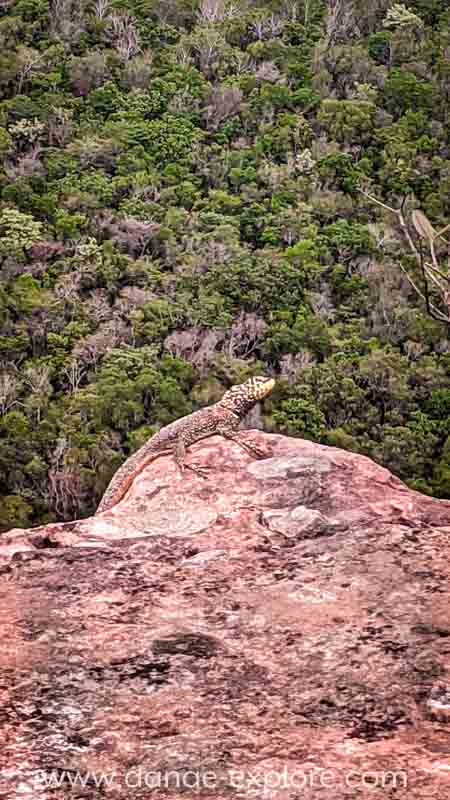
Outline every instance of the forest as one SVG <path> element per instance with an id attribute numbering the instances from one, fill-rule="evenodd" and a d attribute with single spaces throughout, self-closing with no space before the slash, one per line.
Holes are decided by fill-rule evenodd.
<path id="1" fill-rule="evenodd" d="M 112 474 L 127 457 L 161 426 L 221 397 L 230 385 L 264 372 L 277 378 L 276 389 L 251 421 L 253 426 L 359 452 L 390 469 L 414 490 L 450 499 L 450 253 L 446 230 L 450 217 L 450 14 L 448 0 L 124 0 L 0 0 L 0 530 L 92 515 Z"/>

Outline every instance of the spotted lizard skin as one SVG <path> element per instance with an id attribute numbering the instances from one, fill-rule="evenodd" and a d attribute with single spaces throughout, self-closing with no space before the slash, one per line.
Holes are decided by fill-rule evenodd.
<path id="1" fill-rule="evenodd" d="M 258 448 L 238 438 L 239 425 L 251 408 L 271 392 L 275 383 L 273 379 L 261 376 L 255 376 L 242 384 L 231 387 L 217 403 L 174 421 L 163 428 L 153 436 L 120 467 L 113 477 L 100 502 L 96 514 L 108 511 L 123 499 L 135 479 L 149 463 L 160 456 L 172 454 L 181 471 L 189 469 L 203 476 L 206 470 L 192 464 L 188 464 L 185 459 L 187 448 L 194 443 L 209 436 L 220 435 L 233 440 L 247 452 L 257 457 L 264 455 Z"/>

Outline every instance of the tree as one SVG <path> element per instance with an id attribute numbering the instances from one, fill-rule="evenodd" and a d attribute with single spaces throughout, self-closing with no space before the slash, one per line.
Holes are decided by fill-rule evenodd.
<path id="1" fill-rule="evenodd" d="M 373 133 L 374 123 L 375 107 L 373 103 L 363 100 L 324 100 L 318 116 L 319 123 L 330 132 L 333 138 L 341 142 L 352 143 L 368 141 Z"/>
<path id="2" fill-rule="evenodd" d="M 209 130 L 216 130 L 226 120 L 239 113 L 243 98 L 243 94 L 241 90 L 235 87 L 230 87 L 224 86 L 213 89 L 208 99 L 208 104 L 204 112 L 206 125 Z"/>
<path id="3" fill-rule="evenodd" d="M 50 5 L 50 26 L 52 35 L 56 38 L 64 41 L 67 45 L 78 40 L 86 28 L 89 0 L 51 0 Z"/>
<path id="4" fill-rule="evenodd" d="M 18 74 L 18 84 L 17 89 L 19 94 L 21 94 L 24 87 L 32 79 L 35 74 L 45 70 L 46 54 L 32 48 L 24 46 L 19 49 L 17 57 L 20 63 L 20 68 Z"/>
<path id="5" fill-rule="evenodd" d="M 273 420 L 285 433 L 300 435 L 305 438 L 309 438 L 319 440 L 323 436 L 325 429 L 325 418 L 322 412 L 310 401 L 298 398 L 283 401 L 280 406 L 280 410 L 273 412 Z"/>
<path id="6" fill-rule="evenodd" d="M 230 0 L 201 0 L 200 6 L 198 14 L 202 23 L 211 23 L 220 22 L 226 19 L 229 19 L 238 15 L 239 11 L 238 5 Z"/>
<path id="7" fill-rule="evenodd" d="M 11 256 L 23 259 L 28 249 L 40 239 L 42 232 L 43 226 L 41 222 L 34 219 L 31 215 L 23 213 L 14 208 L 4 208 L 0 213 L 0 255 L 5 256 Z"/>
<path id="8" fill-rule="evenodd" d="M 51 375 L 51 368 L 44 364 L 31 365 L 24 370 L 24 384 L 31 390 L 31 397 L 28 398 L 26 406 L 36 413 L 36 421 L 39 425 L 41 421 L 43 408 L 48 404 L 49 398 L 53 391 L 50 379 Z"/>
<path id="9" fill-rule="evenodd" d="M 8 369 L 7 365 L 2 365 L 0 369 L 0 414 L 4 415 L 12 408 L 19 403 L 18 397 L 19 397 L 22 386 L 22 384 L 18 374 L 13 372 Z"/>
<path id="10" fill-rule="evenodd" d="M 106 30 L 106 34 L 108 39 L 116 49 L 121 60 L 126 63 L 141 50 L 140 39 L 134 18 L 127 12 L 111 14 L 108 18 L 108 22 Z"/>
<path id="11" fill-rule="evenodd" d="M 411 109 L 418 111 L 430 112 L 436 100 L 436 88 L 431 82 L 419 79 L 411 72 L 399 68 L 391 69 L 390 74 L 383 87 L 383 93 L 386 109 L 397 117 Z"/>
<path id="12" fill-rule="evenodd" d="M 421 28 L 423 24 L 421 19 L 403 4 L 395 3 L 392 7 L 388 9 L 385 19 L 383 21 L 383 25 L 388 28 Z"/>

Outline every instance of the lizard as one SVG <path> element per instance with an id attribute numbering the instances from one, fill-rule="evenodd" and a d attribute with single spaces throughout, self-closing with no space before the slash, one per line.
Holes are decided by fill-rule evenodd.
<path id="1" fill-rule="evenodd" d="M 206 477 L 207 468 L 186 462 L 186 451 L 189 446 L 204 438 L 219 434 L 235 442 L 248 453 L 261 459 L 265 454 L 261 449 L 239 438 L 239 425 L 250 410 L 271 392 L 275 384 L 274 379 L 263 376 L 254 376 L 241 384 L 233 385 L 215 405 L 205 407 L 170 423 L 162 428 L 124 462 L 112 478 L 95 513 L 99 514 L 109 510 L 122 500 L 136 478 L 151 462 L 160 456 L 172 454 L 181 472 L 188 468 L 201 476 Z"/>

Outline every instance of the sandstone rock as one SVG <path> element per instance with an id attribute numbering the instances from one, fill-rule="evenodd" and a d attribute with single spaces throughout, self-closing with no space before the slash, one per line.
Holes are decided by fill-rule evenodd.
<path id="1" fill-rule="evenodd" d="M 2 735 L 0 797 L 51 800 L 76 797 L 151 800 L 180 797 L 337 800 L 352 798 L 419 800 L 450 797 L 450 674 L 449 563 L 450 503 L 415 494 L 384 469 L 364 457 L 305 441 L 254 432 L 245 434 L 268 451 L 268 459 L 254 461 L 236 445 L 215 436 L 192 447 L 192 460 L 212 467 L 207 481 L 189 472 L 181 477 L 171 458 L 157 459 L 137 480 L 125 500 L 109 512 L 91 519 L 4 534 L 0 540 L 0 610 L 2 631 L 0 705 Z"/>

